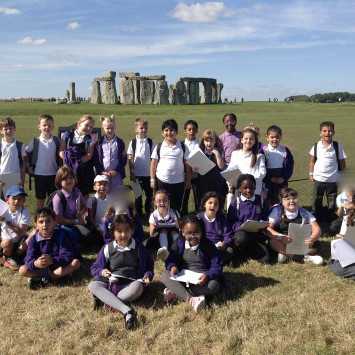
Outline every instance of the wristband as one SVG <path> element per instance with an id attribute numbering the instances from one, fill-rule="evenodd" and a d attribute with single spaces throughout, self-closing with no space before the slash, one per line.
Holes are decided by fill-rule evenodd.
<path id="1" fill-rule="evenodd" d="M 150 179 L 150 182 L 155 182 L 155 178 L 151 178 L 153 179 Z"/>
<path id="2" fill-rule="evenodd" d="M 75 223 L 73 224 L 78 224 L 79 223 L 78 219 L 75 219 L 74 221 Z"/>
<path id="3" fill-rule="evenodd" d="M 3 223 L 4 222 L 6 225 L 8 223 L 7 219 L 4 219 Z"/>
<path id="4" fill-rule="evenodd" d="M 217 157 L 217 158 L 221 156 L 218 152 L 217 154 L 214 155 Z"/>
<path id="5" fill-rule="evenodd" d="M 282 234 L 278 234 L 277 239 L 277 240 L 281 241 L 282 239 Z"/>
<path id="6" fill-rule="evenodd" d="M 29 167 L 30 165 L 28 161 L 25 162 L 26 167 Z"/>
<path id="7" fill-rule="evenodd" d="M 315 174 L 313 172 L 309 172 L 309 175 L 312 176 Z"/>

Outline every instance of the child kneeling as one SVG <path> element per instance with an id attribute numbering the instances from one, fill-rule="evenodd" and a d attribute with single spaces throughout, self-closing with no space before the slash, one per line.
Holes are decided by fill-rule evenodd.
<path id="1" fill-rule="evenodd" d="M 28 287 L 32 289 L 39 285 L 45 286 L 51 280 L 62 278 L 79 269 L 81 262 L 75 256 L 75 251 L 69 236 L 64 231 L 59 228 L 54 228 L 56 224 L 54 212 L 50 209 L 45 207 L 37 210 L 35 216 L 35 226 L 38 232 L 29 240 L 27 254 L 25 260 L 25 264 L 19 270 L 19 275 L 29 277 L 28 283 Z"/>

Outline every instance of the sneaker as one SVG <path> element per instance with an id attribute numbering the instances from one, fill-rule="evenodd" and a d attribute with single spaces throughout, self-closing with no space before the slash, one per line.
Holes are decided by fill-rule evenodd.
<path id="1" fill-rule="evenodd" d="M 317 255 L 305 255 L 304 258 L 304 262 L 307 263 L 312 263 L 316 265 L 322 265 L 323 263 L 323 258 L 321 256 Z"/>
<path id="2" fill-rule="evenodd" d="M 13 270 L 19 270 L 20 266 L 21 266 L 15 259 L 8 257 L 4 263 L 4 266 L 9 268 Z"/>
<path id="3" fill-rule="evenodd" d="M 93 303 L 93 309 L 96 310 L 97 310 L 103 307 L 103 304 L 101 300 L 94 296 Z"/>
<path id="4" fill-rule="evenodd" d="M 281 263 L 282 264 L 288 261 L 289 257 L 288 259 L 288 256 L 280 253 L 278 253 L 278 263 Z"/>
<path id="5" fill-rule="evenodd" d="M 167 288 L 165 288 L 164 291 L 164 299 L 166 303 L 172 302 L 172 301 L 176 300 L 177 297 L 175 293 L 174 292 Z"/>
<path id="6" fill-rule="evenodd" d="M 134 310 L 133 309 L 124 314 L 125 320 L 125 327 L 127 330 L 131 330 L 133 329 L 135 325 L 137 320 L 137 316 Z"/>
<path id="7" fill-rule="evenodd" d="M 157 252 L 157 258 L 163 261 L 166 261 L 169 254 L 168 250 L 165 248 L 159 248 Z"/>
<path id="8" fill-rule="evenodd" d="M 48 284 L 48 280 L 44 279 L 40 277 L 33 277 L 28 279 L 28 287 L 31 291 L 32 290 L 36 289 L 40 287 L 45 288 Z"/>
<path id="9" fill-rule="evenodd" d="M 205 298 L 204 296 L 200 296 L 198 297 L 192 297 L 189 302 L 189 303 L 193 308 L 196 313 L 198 313 L 203 309 L 204 309 L 206 302 L 205 303 Z"/>

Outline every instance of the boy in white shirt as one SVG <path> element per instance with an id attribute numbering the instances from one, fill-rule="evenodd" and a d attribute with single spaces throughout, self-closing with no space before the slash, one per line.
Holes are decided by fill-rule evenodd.
<path id="1" fill-rule="evenodd" d="M 2 193 L 5 198 L 7 195 L 7 191 L 10 187 L 15 185 L 22 186 L 24 185 L 25 177 L 25 161 L 26 153 L 23 144 L 15 139 L 16 124 L 11 117 L 5 117 L 0 122 L 0 131 L 3 136 L 0 145 L 0 194 Z"/>
<path id="2" fill-rule="evenodd" d="M 150 157 L 155 146 L 155 144 L 153 140 L 147 137 L 148 127 L 148 120 L 141 118 L 137 118 L 135 122 L 135 132 L 137 133 L 136 137 L 129 144 L 127 152 L 128 160 L 130 171 L 130 180 L 134 182 L 139 182 L 145 194 L 145 211 L 148 217 L 151 210 L 153 191 L 150 185 L 150 167 L 151 161 Z M 143 211 L 142 195 L 135 200 L 135 208 L 140 217 L 142 217 Z"/>
<path id="3" fill-rule="evenodd" d="M 37 209 L 43 208 L 46 197 L 56 190 L 55 183 L 55 177 L 59 167 L 59 156 L 58 154 L 60 141 L 58 137 L 53 136 L 52 132 L 54 128 L 54 118 L 50 115 L 41 115 L 39 119 L 38 129 L 42 132 L 39 137 L 33 139 L 26 148 L 26 152 L 28 156 L 26 163 L 28 175 L 34 175 L 35 185 L 35 190 L 37 202 Z"/>
<path id="4" fill-rule="evenodd" d="M 338 171 L 343 171 L 346 167 L 345 160 L 346 156 L 341 144 L 332 140 L 335 133 L 334 127 L 334 123 L 330 121 L 325 121 L 320 124 L 320 136 L 323 138 L 313 146 L 310 152 L 311 157 L 309 170 L 310 180 L 314 184 L 312 213 L 319 219 L 321 216 L 323 196 L 325 192 L 328 203 L 328 212 L 333 212 L 336 207 L 337 187 L 337 183 L 339 176 Z"/>

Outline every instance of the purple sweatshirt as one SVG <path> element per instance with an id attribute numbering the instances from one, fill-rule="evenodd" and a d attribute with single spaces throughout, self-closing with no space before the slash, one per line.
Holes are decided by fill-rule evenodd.
<path id="1" fill-rule="evenodd" d="M 40 269 L 34 266 L 34 262 L 43 254 L 48 254 L 52 258 L 54 267 L 56 268 L 65 266 L 71 262 L 75 258 L 72 244 L 67 234 L 59 229 L 54 229 L 53 235 L 49 238 L 44 238 L 40 236 L 39 232 L 34 236 L 30 240 L 28 244 L 27 254 L 25 259 L 25 263 L 26 267 L 30 270 L 37 270 Z M 60 243 L 59 237 L 62 232 L 63 234 Z"/>

